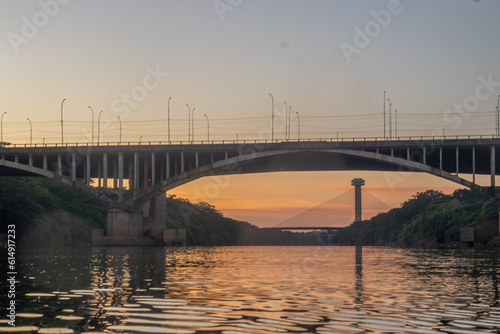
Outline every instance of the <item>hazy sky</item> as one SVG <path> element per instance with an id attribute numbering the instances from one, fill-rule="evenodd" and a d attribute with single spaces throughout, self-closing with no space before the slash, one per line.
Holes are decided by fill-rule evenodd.
<path id="1" fill-rule="evenodd" d="M 300 114 L 301 138 L 371 136 L 384 136 L 383 93 L 385 89 L 392 103 L 392 111 L 398 110 L 398 135 L 469 134 L 494 134 L 497 97 L 500 92 L 500 1 L 344 1 L 294 0 L 140 1 L 46 0 L 34 1 L 0 0 L 1 60 L 0 113 L 7 112 L 3 119 L 3 139 L 13 143 L 27 143 L 30 138 L 28 116 L 33 123 L 33 142 L 60 142 L 60 105 L 63 99 L 65 142 L 86 142 L 92 140 L 92 115 L 89 106 L 94 109 L 94 136 L 97 141 L 97 116 L 102 109 L 100 141 L 119 141 L 118 116 L 122 119 L 122 141 L 157 141 L 167 139 L 167 102 L 171 96 L 171 140 L 186 140 L 188 135 L 188 106 L 195 109 L 195 140 L 205 140 L 207 136 L 206 114 L 210 121 L 210 139 L 266 139 L 270 130 L 272 93 L 277 114 L 283 113 L 285 100 L 291 108 L 291 139 L 298 138 L 297 113 Z M 313 201 L 310 197 L 325 175 L 307 176 L 291 177 L 303 193 L 302 178 L 311 190 L 307 196 L 295 195 L 311 204 L 334 197 L 334 193 Z M 237 176 L 231 184 L 244 201 L 252 185 L 237 187 Z M 275 137 L 284 138 L 283 118 L 275 119 Z M 350 183 L 341 173 L 329 173 L 333 184 Z M 213 201 L 226 207 L 228 212 L 236 209 L 236 202 L 229 204 L 221 198 L 214 196 Z M 278 188 L 273 177 L 263 187 Z M 384 177 L 374 173 L 374 182 L 385 183 Z M 397 117 L 392 113 L 392 130 L 395 135 Z M 189 196 L 190 184 L 178 190 Z M 294 191 L 287 191 L 274 198 L 291 196 Z"/>

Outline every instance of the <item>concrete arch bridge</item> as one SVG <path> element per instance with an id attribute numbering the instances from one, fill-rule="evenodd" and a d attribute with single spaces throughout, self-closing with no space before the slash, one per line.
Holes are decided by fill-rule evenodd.
<path id="1" fill-rule="evenodd" d="M 284 171 L 325 171 L 358 170 L 396 172 L 386 174 L 389 185 L 401 178 L 401 172 L 412 171 L 428 173 L 452 181 L 476 191 L 490 195 L 500 204 L 500 187 L 495 186 L 495 177 L 500 171 L 500 138 L 469 137 L 463 138 L 426 138 L 422 137 L 393 140 L 325 140 L 285 142 L 221 142 L 178 144 L 153 143 L 132 145 L 128 144 L 104 145 L 64 145 L 52 146 L 28 145 L 0 148 L 0 176 L 45 176 L 85 190 L 104 200 L 108 208 L 107 237 L 139 237 L 143 235 L 143 214 L 153 218 L 160 224 L 165 225 L 165 192 L 178 186 L 205 176 Z M 490 175 L 489 186 L 476 184 L 476 175 Z M 472 180 L 462 179 L 461 174 L 472 174 Z"/>

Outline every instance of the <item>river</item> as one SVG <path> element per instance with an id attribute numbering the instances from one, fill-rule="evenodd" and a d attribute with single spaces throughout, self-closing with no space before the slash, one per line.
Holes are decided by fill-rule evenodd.
<path id="1" fill-rule="evenodd" d="M 402 249 L 379 247 L 358 247 L 312 246 L 306 247 L 111 248 L 47 251 L 24 251 L 17 254 L 18 273 L 16 287 L 16 327 L 10 326 L 4 314 L 0 321 L 0 332 L 55 333 L 257 333 L 453 333 L 500 333 L 500 299 L 499 295 L 500 259 L 498 251 Z M 2 279 L 2 306 L 6 305 L 6 282 Z M 7 260 L 2 256 L 2 267 Z"/>

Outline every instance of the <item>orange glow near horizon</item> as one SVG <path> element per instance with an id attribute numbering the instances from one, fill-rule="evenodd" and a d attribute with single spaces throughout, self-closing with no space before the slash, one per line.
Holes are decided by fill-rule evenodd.
<path id="1" fill-rule="evenodd" d="M 431 175 L 420 173 L 369 172 L 365 171 L 336 171 L 334 172 L 281 172 L 237 175 L 207 177 L 194 181 L 171 190 L 168 194 L 188 199 L 194 203 L 207 202 L 213 205 L 226 216 L 251 223 L 260 227 L 266 227 L 274 225 L 332 199 L 352 189 L 350 182 L 353 178 L 360 177 L 366 180 L 364 190 L 392 208 L 398 207 L 413 195 L 431 189 L 438 190 L 448 194 L 462 187 L 457 184 Z M 487 180 L 486 175 L 476 180 Z"/>

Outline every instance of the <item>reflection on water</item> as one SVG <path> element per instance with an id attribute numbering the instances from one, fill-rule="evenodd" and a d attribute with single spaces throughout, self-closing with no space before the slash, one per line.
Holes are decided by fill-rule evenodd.
<path id="1" fill-rule="evenodd" d="M 374 247 L 215 247 L 211 248 L 111 248 L 49 253 L 34 252 L 18 255 L 22 273 L 18 289 L 17 329 L 30 333 L 73 333 L 88 332 L 115 333 L 305 333 L 470 333 L 478 331 L 496 333 L 500 332 L 500 306 L 498 284 L 499 254 L 491 251 L 427 250 L 408 250 Z M 0 332 L 12 331 L 5 320 L 0 320 Z"/>

